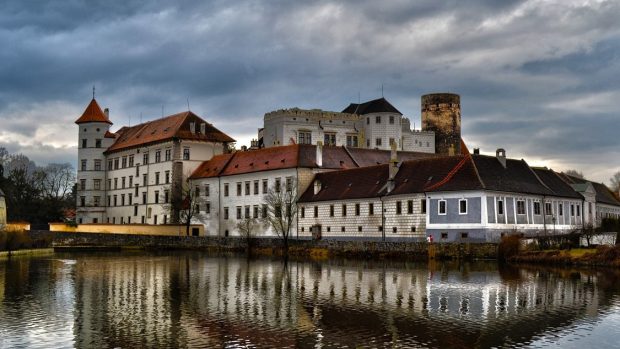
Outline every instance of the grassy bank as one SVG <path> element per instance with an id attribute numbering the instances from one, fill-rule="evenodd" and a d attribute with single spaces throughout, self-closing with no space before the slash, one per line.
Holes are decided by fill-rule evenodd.
<path id="1" fill-rule="evenodd" d="M 507 259 L 514 263 L 531 263 L 555 265 L 586 266 L 595 266 L 620 267 L 620 246 L 599 246 L 595 248 L 582 248 L 565 250 L 561 250 L 523 251 Z"/>

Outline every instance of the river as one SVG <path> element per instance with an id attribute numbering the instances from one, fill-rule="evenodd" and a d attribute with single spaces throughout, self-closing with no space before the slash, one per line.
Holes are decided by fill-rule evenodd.
<path id="1" fill-rule="evenodd" d="M 196 252 L 128 253 L 60 253 L 36 257 L 22 257 L 0 260 L 0 347 L 5 348 L 277 348 L 350 348 L 367 347 L 477 348 L 500 347 L 618 348 L 620 341 L 620 274 L 610 271 L 593 271 L 523 267 L 498 267 L 495 262 L 439 263 L 374 262 L 342 260 L 282 262 L 278 259 L 263 258 L 249 260 L 243 256 L 216 256 Z"/>

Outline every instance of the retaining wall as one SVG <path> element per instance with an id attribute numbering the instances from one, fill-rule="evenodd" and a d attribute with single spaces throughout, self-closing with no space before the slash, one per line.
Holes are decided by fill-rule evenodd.
<path id="1" fill-rule="evenodd" d="M 333 255 L 368 257 L 385 256 L 411 258 L 427 258 L 430 247 L 431 254 L 437 258 L 497 258 L 497 244 L 479 244 L 437 243 L 429 244 L 425 242 L 371 241 L 351 240 L 347 241 L 331 240 L 293 240 L 289 240 L 289 246 L 292 251 L 302 254 L 318 250 L 323 250 Z M 133 235 L 127 234 L 31 231 L 31 238 L 45 238 L 53 240 L 53 246 L 85 246 L 130 247 L 164 249 L 204 249 L 227 250 L 246 250 L 248 240 L 239 237 L 181 236 Z M 279 249 L 282 245 L 282 240 L 277 238 L 254 238 L 250 240 L 252 248 L 265 249 Z"/>

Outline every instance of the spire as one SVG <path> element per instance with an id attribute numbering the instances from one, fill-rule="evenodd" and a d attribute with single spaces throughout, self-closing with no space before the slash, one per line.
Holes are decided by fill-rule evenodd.
<path id="1" fill-rule="evenodd" d="M 74 123 L 78 124 L 90 122 L 103 122 L 112 125 L 112 123 L 102 110 L 95 99 L 93 98 L 83 113 Z M 93 96 L 94 94 L 94 87 L 93 89 Z"/>

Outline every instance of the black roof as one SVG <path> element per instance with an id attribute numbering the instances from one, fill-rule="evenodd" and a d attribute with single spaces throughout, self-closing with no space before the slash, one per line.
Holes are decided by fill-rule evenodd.
<path id="1" fill-rule="evenodd" d="M 361 115 L 372 113 L 388 112 L 395 113 L 402 115 L 402 113 L 398 110 L 390 103 L 383 97 L 378 99 L 373 100 L 360 104 L 352 103 L 341 112 L 346 113 Z"/>
<path id="2" fill-rule="evenodd" d="M 577 177 L 563 173 L 559 174 L 563 180 L 570 184 L 576 184 L 591 183 L 595 191 L 595 198 L 596 202 L 598 202 L 611 205 L 620 206 L 620 200 L 618 200 L 612 191 L 604 184 L 595 182 L 582 178 Z"/>
<path id="3" fill-rule="evenodd" d="M 496 157 L 492 156 L 478 155 L 473 155 L 472 157 L 481 179 L 484 184 L 485 189 L 489 190 L 521 193 L 553 196 L 555 193 L 543 184 L 524 160 L 506 159 L 506 167 L 503 166 Z"/>
<path id="4" fill-rule="evenodd" d="M 552 170 L 545 168 L 540 168 L 534 167 L 532 168 L 541 181 L 549 188 L 558 195 L 564 197 L 569 197 L 582 199 L 583 197 L 578 193 L 568 184 L 561 178 L 559 174 Z"/>

